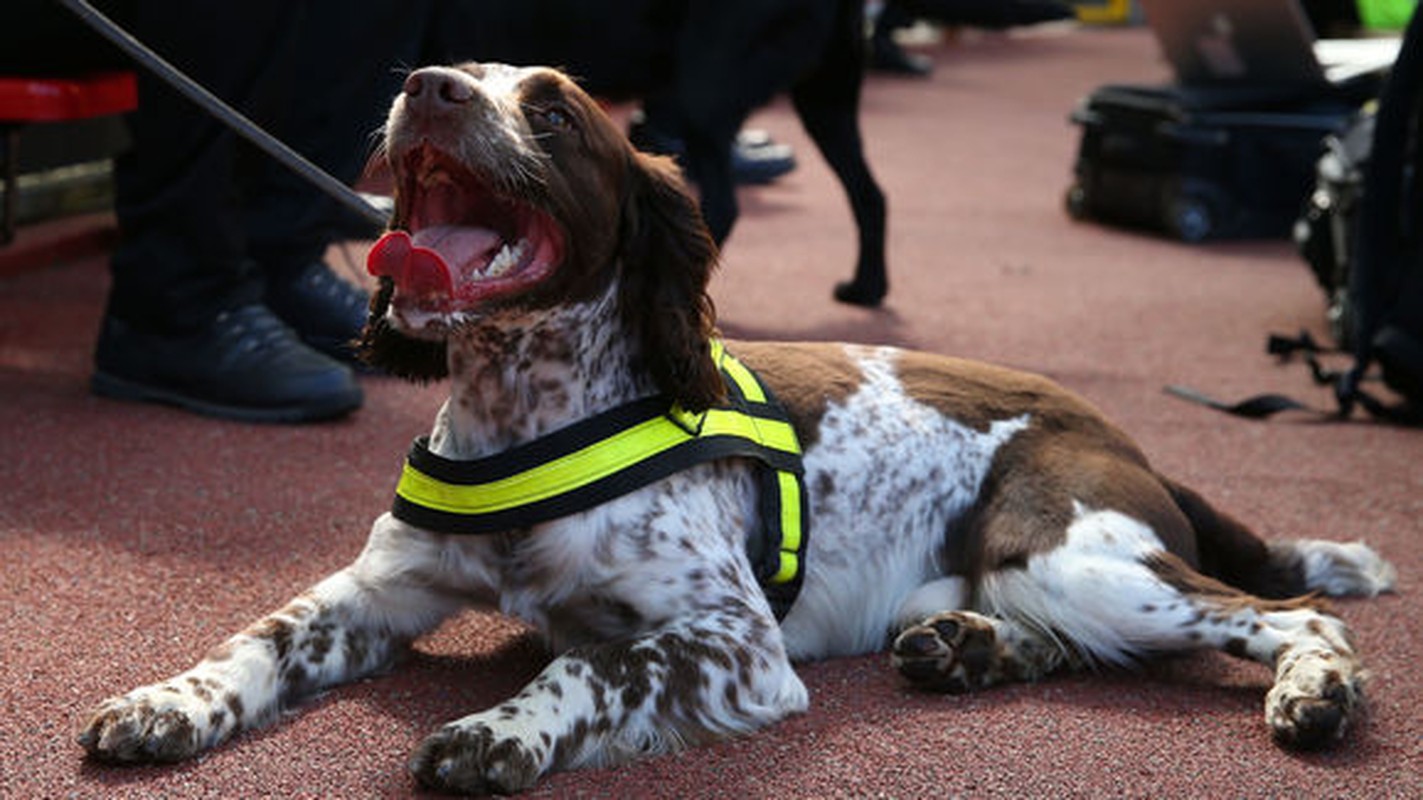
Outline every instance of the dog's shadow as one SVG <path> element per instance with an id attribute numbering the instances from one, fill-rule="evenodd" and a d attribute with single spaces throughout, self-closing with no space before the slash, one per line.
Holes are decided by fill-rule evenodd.
<path id="1" fill-rule="evenodd" d="M 1271 683 L 1269 671 L 1217 652 L 1202 652 L 1158 655 L 1132 669 L 1106 667 L 1093 671 L 1056 675 L 1037 683 L 1010 687 L 1024 694 L 1025 701 L 1061 708 L 1067 715 L 1108 720 L 1115 717 L 1178 731 L 1179 736 L 1214 735 L 1240 724 L 1242 748 L 1252 748 L 1268 742 L 1281 757 L 1319 767 L 1345 769 L 1370 762 L 1380 754 L 1370 745 L 1368 708 L 1353 721 L 1343 742 L 1317 750 L 1294 749 L 1273 743 L 1262 717 L 1262 707 Z"/>
<path id="2" fill-rule="evenodd" d="M 355 684 L 335 689 L 328 694 L 340 696 L 343 702 L 366 703 L 383 716 L 403 720 L 416 730 L 430 731 L 455 719 L 491 708 L 515 696 L 555 657 L 538 633 L 516 621 L 490 612 L 469 612 L 452 619 L 435 632 L 415 642 L 386 672 Z"/>
<path id="3" fill-rule="evenodd" d="M 815 700 L 807 715 L 792 718 L 759 734 L 792 743 L 814 729 L 887 713 L 893 715 L 933 710 L 941 704 L 964 706 L 959 711 L 1035 705 L 1075 716 L 1171 721 L 1186 728 L 1218 727 L 1221 719 L 1245 717 L 1254 729 L 1269 682 L 1268 674 L 1215 652 L 1154 658 L 1135 669 L 1111 669 L 1054 675 L 1032 684 L 1013 684 L 955 697 L 910 689 L 893 671 L 883 653 L 795 665 Z M 470 613 L 452 622 L 427 641 L 420 642 L 391 672 L 331 692 L 318 702 L 340 701 L 366 704 L 383 716 L 402 721 L 419 739 L 449 721 L 496 706 L 519 693 L 555 656 L 535 631 L 494 613 Z M 1362 715 L 1343 745 L 1317 752 L 1277 749 L 1283 756 L 1320 766 L 1343 768 L 1370 761 L 1374 754 L 1368 743 L 1368 715 Z"/>

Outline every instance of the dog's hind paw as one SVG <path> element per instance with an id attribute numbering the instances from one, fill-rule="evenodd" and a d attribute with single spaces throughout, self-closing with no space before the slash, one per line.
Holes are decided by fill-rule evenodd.
<path id="1" fill-rule="evenodd" d="M 987 687 L 999 681 L 1003 673 L 1003 655 L 992 620 L 977 613 L 956 611 L 936 614 L 905 630 L 896 638 L 891 651 L 892 663 L 901 674 L 917 687 L 933 691 L 960 693 Z"/>
<path id="2" fill-rule="evenodd" d="M 1290 657 L 1266 698 L 1266 718 L 1277 742 L 1292 749 L 1311 750 L 1327 747 L 1341 739 L 1363 706 L 1362 679 L 1356 663 L 1349 656 L 1329 651 L 1313 651 Z"/>
<path id="3" fill-rule="evenodd" d="M 1272 549 L 1292 551 L 1300 561 L 1306 588 L 1333 596 L 1360 596 L 1371 597 L 1393 590 L 1397 575 L 1395 567 L 1363 542 L 1344 543 L 1324 540 L 1308 539 L 1276 544 Z"/>

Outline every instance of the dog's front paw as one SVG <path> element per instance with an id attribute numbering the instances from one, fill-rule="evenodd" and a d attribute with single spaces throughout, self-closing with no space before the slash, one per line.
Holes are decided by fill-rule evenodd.
<path id="1" fill-rule="evenodd" d="M 512 793 L 531 788 L 543 772 L 541 755 L 533 751 L 516 737 L 500 735 L 483 723 L 453 723 L 427 738 L 417 750 L 410 764 L 410 770 L 423 785 L 436 790 L 469 794 Z"/>
<path id="2" fill-rule="evenodd" d="M 78 736 L 78 742 L 90 756 L 102 761 L 118 763 L 173 762 L 192 756 L 201 748 L 201 728 L 193 709 L 184 708 L 183 698 L 176 693 L 141 689 L 124 696 L 109 699 L 99 706 Z"/>
<path id="3" fill-rule="evenodd" d="M 892 648 L 892 665 L 916 687 L 939 692 L 961 693 L 986 687 L 1000 679 L 1002 657 L 993 623 L 987 618 L 973 612 L 946 612 L 929 617 L 920 624 L 906 629 L 896 639 Z"/>

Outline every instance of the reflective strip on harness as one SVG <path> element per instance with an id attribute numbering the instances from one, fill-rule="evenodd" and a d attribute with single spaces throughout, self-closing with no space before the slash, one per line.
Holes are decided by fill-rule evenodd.
<path id="1" fill-rule="evenodd" d="M 426 529 L 451 534 L 485 534 L 529 526 L 583 511 L 702 462 L 736 456 L 759 460 L 761 526 L 747 540 L 748 557 L 778 618 L 784 617 L 799 590 L 808 525 L 800 447 L 795 432 L 781 406 L 754 373 L 729 354 L 717 340 L 711 350 L 728 385 L 728 404 L 693 415 L 660 397 L 645 398 L 589 418 L 540 439 L 493 456 L 469 461 L 448 460 L 429 451 L 427 436 L 415 440 L 403 470 L 392 509 L 395 518 Z"/>

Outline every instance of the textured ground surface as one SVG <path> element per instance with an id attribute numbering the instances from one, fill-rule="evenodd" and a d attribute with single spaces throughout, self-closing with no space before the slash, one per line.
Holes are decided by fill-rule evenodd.
<path id="1" fill-rule="evenodd" d="M 755 121 L 798 147 L 803 167 L 775 186 L 743 192 L 743 215 L 714 288 L 724 327 L 735 336 L 860 340 L 910 345 L 1047 372 L 1100 405 L 1141 441 L 1161 469 L 1193 485 L 1270 536 L 1366 537 L 1398 564 L 1399 594 L 1338 605 L 1373 668 L 1373 718 L 1343 746 L 1327 754 L 1293 755 L 1273 746 L 1260 714 L 1268 672 L 1215 654 L 1183 658 L 1130 675 L 1076 676 L 951 699 L 907 692 L 878 655 L 804 666 L 811 711 L 752 737 L 611 770 L 554 776 L 534 797 L 835 797 L 1020 796 L 1423 797 L 1423 681 L 1408 665 L 1423 662 L 1423 601 L 1416 591 L 1423 566 L 1423 432 L 1288 418 L 1265 424 L 1237 421 L 1163 395 L 1162 384 L 1181 381 L 1228 398 L 1273 389 L 1325 403 L 1299 366 L 1277 368 L 1261 351 L 1266 331 L 1322 330 L 1320 296 L 1304 266 L 1283 242 L 1191 246 L 1070 221 L 1061 210 L 1078 132 L 1065 121 L 1074 101 L 1103 81 L 1164 79 L 1166 72 L 1144 30 L 1109 30 L 978 38 L 935 51 L 939 68 L 930 82 L 872 78 L 865 92 L 864 121 L 873 164 L 891 199 L 892 298 L 882 311 L 852 310 L 829 301 L 831 283 L 849 274 L 853 230 L 839 190 L 783 104 L 762 112 Z M 73 738 L 87 708 L 105 696 L 180 670 L 210 645 L 352 558 L 370 522 L 386 505 L 408 440 L 427 428 L 441 391 L 369 378 L 367 407 L 344 423 L 304 428 L 247 427 L 95 399 L 84 388 L 107 279 L 102 257 L 90 257 L 0 275 L 0 797 L 400 797 L 416 792 L 403 763 L 422 736 L 442 722 L 499 701 L 536 672 L 548 655 L 515 624 L 471 613 L 423 641 L 398 673 L 326 694 L 284 721 L 181 767 L 118 769 L 86 764 Z"/>

